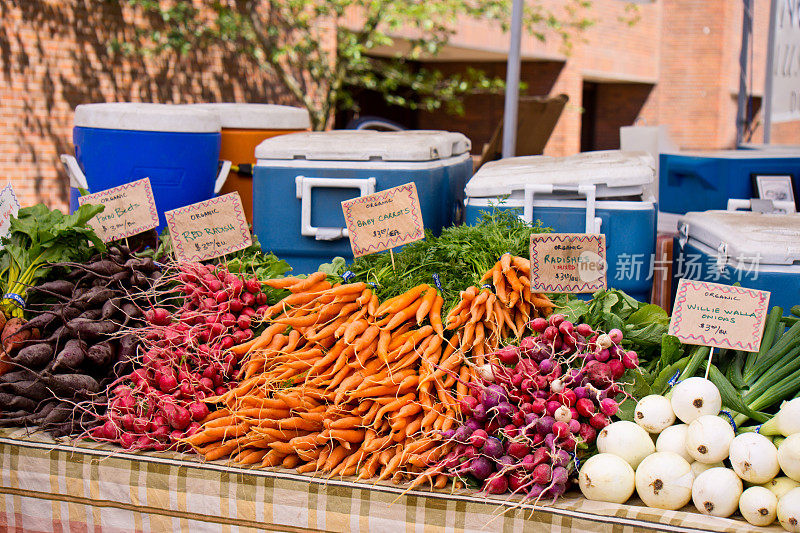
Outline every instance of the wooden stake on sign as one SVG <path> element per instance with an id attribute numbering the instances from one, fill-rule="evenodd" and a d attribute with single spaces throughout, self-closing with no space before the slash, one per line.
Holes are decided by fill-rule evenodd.
<path id="1" fill-rule="evenodd" d="M 714 350 L 714 346 L 710 347 L 709 357 L 705 374 L 705 379 L 708 379 L 708 376 L 710 371 L 710 367 L 712 363 L 713 356 Z"/>
<path id="2" fill-rule="evenodd" d="M 395 273 L 396 275 L 395 262 L 393 252 L 394 251 L 390 248 L 389 250 L 392 264 L 393 270 Z"/>

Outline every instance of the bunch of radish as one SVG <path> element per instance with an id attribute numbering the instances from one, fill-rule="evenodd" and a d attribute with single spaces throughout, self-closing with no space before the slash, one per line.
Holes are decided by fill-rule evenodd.
<path id="1" fill-rule="evenodd" d="M 532 500 L 554 500 L 564 493 L 575 470 L 575 454 L 595 441 L 598 432 L 608 425 L 618 409 L 617 396 L 624 394 L 617 380 L 623 374 L 614 367 L 608 369 L 612 351 L 600 344 L 607 335 L 593 331 L 587 324 L 572 325 L 563 315 L 552 315 L 548 320 L 536 319 L 530 326 L 540 334 L 522 339 L 519 346 L 507 346 L 496 352 L 498 362 L 478 368 L 483 383 L 469 385 L 471 392 L 460 399 L 460 409 L 466 421 L 461 426 L 444 434 L 445 439 L 454 444 L 453 451 L 438 464 L 440 472 L 463 478 L 471 478 L 482 484 L 485 492 L 497 494 L 509 491 Z M 616 347 L 613 361 L 621 362 L 627 355 Z M 605 361 L 597 359 L 600 350 L 608 350 L 599 357 Z M 620 339 L 612 341 L 612 346 L 618 346 Z"/>
<path id="2" fill-rule="evenodd" d="M 134 257 L 126 245 L 110 246 L 106 254 L 93 256 L 86 264 L 68 263 L 57 265 L 72 269 L 65 279 L 58 279 L 29 288 L 28 293 L 44 303 L 32 306 L 26 311 L 37 315 L 25 324 L 19 324 L 9 332 L 9 325 L 19 320 L 10 320 L 3 335 L 4 346 L 11 356 L 8 360 L 12 370 L 0 377 L 0 403 L 4 412 L 0 416 L 0 424 L 22 426 L 37 425 L 57 436 L 80 434 L 94 423 L 96 409 L 102 409 L 103 399 L 99 394 L 107 384 L 132 370 L 138 339 L 129 332 L 145 323 L 141 308 L 146 302 L 144 295 L 162 274 L 152 259 Z"/>
<path id="3" fill-rule="evenodd" d="M 91 433 L 93 438 L 117 443 L 128 449 L 159 450 L 178 448 L 180 439 L 197 431 L 199 423 L 210 413 L 204 398 L 225 393 L 235 381 L 239 359 L 228 349 L 251 339 L 254 334 L 251 326 L 267 302 L 258 280 L 230 273 L 222 266 L 211 267 L 196 263 L 178 264 L 178 273 L 164 275 L 162 281 L 172 285 L 167 294 L 160 294 L 161 301 L 178 298 L 184 303 L 171 311 L 164 307 L 155 307 L 144 312 L 149 325 L 136 332 L 142 344 L 141 367 L 109 388 L 108 412 L 102 417 L 102 424 Z"/>

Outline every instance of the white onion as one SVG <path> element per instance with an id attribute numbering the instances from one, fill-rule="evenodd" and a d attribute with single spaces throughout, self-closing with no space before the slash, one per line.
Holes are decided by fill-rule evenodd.
<path id="1" fill-rule="evenodd" d="M 691 498 L 693 476 L 689 463 L 679 455 L 671 452 L 657 452 L 645 458 L 635 472 L 635 481 L 637 493 L 644 503 L 650 507 L 672 510 L 676 510 L 687 504 Z"/>
<path id="2" fill-rule="evenodd" d="M 656 451 L 661 452 L 669 451 L 676 453 L 691 463 L 693 459 L 688 453 L 686 449 L 686 436 L 688 429 L 688 424 L 676 424 L 665 429 L 659 434 L 656 443 Z"/>
<path id="3" fill-rule="evenodd" d="M 734 437 L 734 432 L 731 426 L 726 420 L 714 415 L 702 415 L 689 424 L 686 440 L 686 450 L 695 460 L 706 463 L 712 463 L 722 461 L 728 457 L 730 444 Z"/>
<path id="4" fill-rule="evenodd" d="M 787 476 L 796 481 L 800 481 L 800 433 L 788 437 L 782 442 L 778 448 L 778 459 L 780 467 Z"/>
<path id="5" fill-rule="evenodd" d="M 648 395 L 643 398 L 637 403 L 634 413 L 634 421 L 643 428 L 650 433 L 660 433 L 675 422 L 675 415 L 672 409 L 670 400 L 663 396 L 659 395 Z"/>
<path id="6" fill-rule="evenodd" d="M 724 467 L 724 463 L 720 462 L 708 464 L 697 461 L 690 462 L 690 464 L 693 474 L 695 478 L 703 472 L 712 468 L 719 467 Z"/>
<path id="7" fill-rule="evenodd" d="M 794 488 L 779 499 L 777 507 L 777 517 L 782 527 L 787 531 L 800 532 L 800 488 Z"/>
<path id="8" fill-rule="evenodd" d="M 655 451 L 655 445 L 647 432 L 633 422 L 625 421 L 617 421 L 605 427 L 597 436 L 597 447 L 600 453 L 611 453 L 620 457 L 627 461 L 635 470 L 642 460 Z"/>
<path id="9" fill-rule="evenodd" d="M 733 469 L 739 477 L 745 481 L 756 484 L 762 484 L 777 476 L 780 470 L 777 449 L 769 439 L 756 433 L 745 433 L 735 437 L 730 443 L 729 456 Z"/>
<path id="10" fill-rule="evenodd" d="M 763 487 L 771 491 L 779 499 L 789 491 L 795 488 L 800 487 L 800 483 L 786 476 L 779 476 L 761 485 Z"/>
<path id="11" fill-rule="evenodd" d="M 739 510 L 743 517 L 751 524 L 757 526 L 766 526 L 770 524 L 775 520 L 777 512 L 778 499 L 772 492 L 765 488 L 760 486 L 756 486 L 745 489 L 739 500 Z"/>
<path id="12" fill-rule="evenodd" d="M 717 415 L 721 408 L 721 396 L 716 386 L 709 380 L 698 377 L 692 377 L 678 383 L 672 390 L 671 405 L 676 416 L 683 422 L 688 424 L 700 416 L 705 415 Z"/>
<path id="13" fill-rule="evenodd" d="M 584 496 L 590 500 L 618 503 L 625 503 L 633 493 L 635 485 L 635 476 L 633 468 L 623 459 L 616 455 L 608 453 L 602 453 L 591 457 L 582 466 L 579 475 L 579 486 Z"/>
<path id="14" fill-rule="evenodd" d="M 721 517 L 728 517 L 736 511 L 743 488 L 743 484 L 734 471 L 726 468 L 711 468 L 698 476 L 694 481 L 692 488 L 692 500 L 698 511 L 704 514 Z"/>
<path id="15" fill-rule="evenodd" d="M 792 400 L 783 402 L 775 416 L 763 424 L 759 431 L 765 435 L 771 435 L 780 434 L 786 437 L 796 433 L 800 433 L 800 398 L 796 398 Z"/>

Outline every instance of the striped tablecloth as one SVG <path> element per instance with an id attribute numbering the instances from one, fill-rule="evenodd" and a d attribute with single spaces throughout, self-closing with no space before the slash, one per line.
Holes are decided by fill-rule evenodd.
<path id="1" fill-rule="evenodd" d="M 191 456 L 169 453 L 123 453 L 118 449 L 95 444 L 56 443 L 41 435 L 26 435 L 24 431 L 0 430 L 0 531 L 62 531 L 147 532 L 178 531 L 197 533 L 208 531 L 242 532 L 257 531 L 383 531 L 391 533 L 439 531 L 605 531 L 624 532 L 647 531 L 753 531 L 745 521 L 705 517 L 694 513 L 662 511 L 635 505 L 616 505 L 587 501 L 574 492 L 551 507 L 533 507 L 496 497 L 488 498 L 467 493 L 410 491 L 392 485 L 359 483 L 301 475 L 289 471 L 244 469 L 230 466 L 224 462 L 203 463 Z M 774 526 L 760 531 L 782 531 Z"/>

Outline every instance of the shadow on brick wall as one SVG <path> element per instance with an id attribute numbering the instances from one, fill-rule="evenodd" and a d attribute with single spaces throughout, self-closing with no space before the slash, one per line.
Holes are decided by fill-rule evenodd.
<path id="1" fill-rule="evenodd" d="M 58 160 L 59 153 L 73 153 L 71 128 L 73 110 L 78 104 L 111 101 L 134 101 L 178 103 L 229 101 L 266 102 L 292 104 L 291 100 L 270 77 L 233 50 L 214 49 L 193 51 L 183 56 L 160 59 L 118 55 L 109 51 L 109 44 L 114 40 L 129 41 L 135 39 L 135 31 L 126 21 L 120 2 L 112 0 L 0 0 L 0 110 L 4 119 L 0 122 L 0 171 L 13 181 L 23 202 L 28 204 L 43 201 L 54 207 L 65 207 L 68 194 L 68 180 Z"/>

